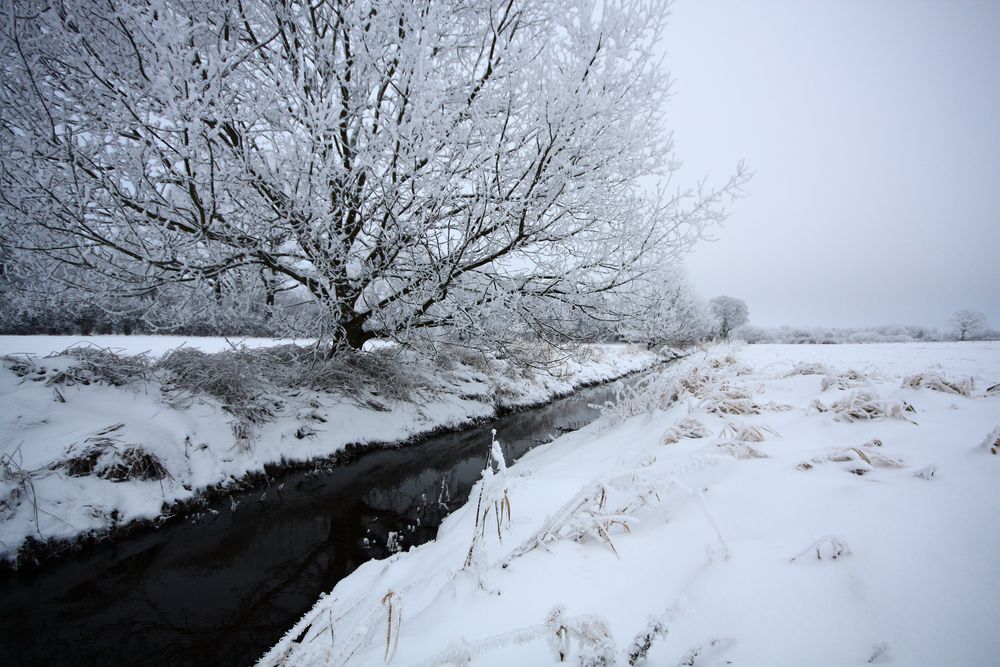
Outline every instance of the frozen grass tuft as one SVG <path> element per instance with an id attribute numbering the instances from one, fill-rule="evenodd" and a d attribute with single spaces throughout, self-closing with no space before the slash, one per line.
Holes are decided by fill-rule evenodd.
<path id="1" fill-rule="evenodd" d="M 110 458 L 97 472 L 97 476 L 115 482 L 120 482 L 136 480 L 161 480 L 169 476 L 167 469 L 156 456 L 145 451 L 141 446 L 127 447 L 120 452 L 115 452 Z"/>
<path id="2" fill-rule="evenodd" d="M 5 453 L 0 456 L 0 510 L 7 514 L 6 518 L 11 518 L 16 512 L 19 505 L 25 501 L 30 502 L 32 506 L 34 527 L 38 530 L 38 516 L 39 508 L 34 486 L 35 472 L 26 469 L 14 458 L 20 454 L 19 449 L 12 453 Z"/>
<path id="3" fill-rule="evenodd" d="M 124 355 L 116 353 L 109 349 L 93 345 L 75 345 L 53 356 L 69 356 L 78 362 L 65 372 L 71 380 L 82 384 L 99 383 L 115 386 L 122 386 L 138 381 L 147 381 L 150 376 L 151 365 L 146 355 Z M 50 383 L 55 383 L 55 378 Z"/>
<path id="4" fill-rule="evenodd" d="M 680 398 L 677 382 L 667 373 L 654 373 L 631 386 L 619 386 L 613 399 L 600 406 L 602 415 L 612 426 L 632 417 L 668 408 Z"/>
<path id="5" fill-rule="evenodd" d="M 852 369 L 838 374 L 829 374 L 824 377 L 821 383 L 821 390 L 825 391 L 831 388 L 843 390 L 860 387 L 868 383 L 868 376 L 865 374 Z"/>
<path id="6" fill-rule="evenodd" d="M 826 535 L 808 546 L 796 555 L 791 558 L 789 562 L 795 562 L 808 559 L 813 557 L 818 560 L 835 560 L 852 554 L 851 550 L 847 543 L 843 538 L 833 535 Z"/>
<path id="7" fill-rule="evenodd" d="M 716 446 L 727 454 L 737 460 L 756 459 L 761 459 L 768 458 L 768 456 L 745 442 L 736 441 L 725 442 L 717 443 Z"/>
<path id="8" fill-rule="evenodd" d="M 47 386 L 60 385 L 65 386 L 99 384 L 115 386 L 124 386 L 134 382 L 149 380 L 151 367 L 146 355 L 120 355 L 110 349 L 91 344 L 77 344 L 57 353 L 51 354 L 41 360 L 29 355 L 6 355 L 2 358 L 7 367 L 19 377 L 37 382 L 44 381 Z M 68 363 L 59 359 L 70 359 Z"/>
<path id="9" fill-rule="evenodd" d="M 617 556 L 618 552 L 611 538 L 612 527 L 618 525 L 627 533 L 634 521 L 633 514 L 642 507 L 648 505 L 668 487 L 664 481 L 647 475 L 646 468 L 654 462 L 648 459 L 629 472 L 588 484 L 555 513 L 546 520 L 542 528 L 515 549 L 504 561 L 504 568 L 513 560 L 537 548 L 546 548 L 549 544 L 566 539 L 579 541 L 588 536 L 594 536 Z"/>
<path id="10" fill-rule="evenodd" d="M 248 351 L 253 361 L 268 382 L 280 387 L 301 388 L 339 394 L 364 406 L 373 407 L 372 403 L 407 400 L 432 393 L 432 389 L 420 367 L 393 349 L 378 349 L 360 352 L 347 352 L 331 357 L 322 349 L 290 345 Z M 463 359 L 471 361 L 474 357 L 467 355 Z"/>
<path id="11" fill-rule="evenodd" d="M 829 375 L 833 374 L 831 369 L 823 363 L 800 363 L 786 373 L 786 377 L 789 377 L 797 375 Z"/>
<path id="12" fill-rule="evenodd" d="M 217 398 L 225 409 L 235 415 L 243 417 L 252 423 L 261 423 L 273 417 L 275 403 L 264 400 L 265 386 L 257 366 L 249 353 L 241 350 L 231 350 L 210 354 L 191 348 L 180 348 L 170 352 L 156 365 L 156 369 L 167 373 L 168 390 L 187 392 L 191 394 L 206 394 Z"/>
<path id="13" fill-rule="evenodd" d="M 981 448 L 985 449 L 995 456 L 1000 452 L 1000 427 L 998 427 L 989 433 L 980 446 Z"/>
<path id="14" fill-rule="evenodd" d="M 482 475 L 476 509 L 474 532 L 463 568 L 475 570 L 482 586 L 482 573 L 485 559 L 484 548 L 487 524 L 492 515 L 494 522 L 498 541 L 502 543 L 502 531 L 505 526 L 509 527 L 511 519 L 511 505 L 507 483 L 507 467 L 500 443 L 496 439 L 496 430 L 493 428 L 489 453 Z"/>
<path id="15" fill-rule="evenodd" d="M 761 410 L 759 405 L 749 399 L 739 398 L 713 397 L 705 398 L 701 406 L 709 413 L 724 415 L 742 416 L 759 414 Z"/>
<path id="16" fill-rule="evenodd" d="M 700 400 L 699 407 L 710 413 L 728 415 L 744 415 L 759 414 L 761 408 L 752 400 L 753 394 L 749 389 L 742 385 L 731 385 L 726 382 L 722 382 L 711 387 L 706 387 L 697 395 Z"/>
<path id="17" fill-rule="evenodd" d="M 616 658 L 616 648 L 607 621 L 597 615 L 583 615 L 575 617 L 566 616 L 564 607 L 558 606 L 549 613 L 546 623 L 548 645 L 559 662 L 564 662 L 570 655 L 572 638 L 577 641 L 579 650 L 577 663 L 582 667 L 600 667 L 614 665 Z"/>
<path id="18" fill-rule="evenodd" d="M 464 667 L 471 665 L 477 657 L 505 647 L 544 641 L 549 648 L 554 660 L 561 663 L 572 658 L 574 642 L 577 648 L 577 664 L 583 667 L 602 667 L 616 664 L 616 646 L 606 620 L 596 615 L 567 616 L 562 606 L 557 606 L 552 609 L 543 623 L 498 634 L 473 642 L 455 641 L 442 652 L 418 664 L 418 667 L 439 667 L 445 665 Z"/>
<path id="19" fill-rule="evenodd" d="M 741 425 L 729 422 L 720 433 L 720 437 L 730 440 L 746 442 L 763 442 L 768 436 L 781 437 L 775 430 L 767 426 L 759 425 Z"/>
<path id="20" fill-rule="evenodd" d="M 833 412 L 836 420 L 849 422 L 882 420 L 890 418 L 901 419 L 915 423 L 911 417 L 916 411 L 913 406 L 904 401 L 882 399 L 872 392 L 862 391 L 855 391 L 828 406 L 815 398 L 808 408 L 820 413 Z"/>
<path id="21" fill-rule="evenodd" d="M 837 450 L 827 455 L 828 460 L 834 462 L 847 462 L 862 461 L 870 466 L 878 468 L 899 468 L 903 467 L 903 463 L 899 460 L 893 459 L 873 451 L 866 451 L 857 447 L 851 447 Z"/>
<path id="22" fill-rule="evenodd" d="M 712 638 L 689 649 L 677 664 L 677 667 L 695 667 L 700 664 L 699 659 L 707 653 L 715 651 L 726 651 L 735 644 L 735 640 L 731 638 Z M 727 660 L 725 664 L 732 664 Z"/>
<path id="23" fill-rule="evenodd" d="M 661 443 L 666 445 L 678 443 L 682 439 L 697 439 L 707 437 L 709 433 L 708 429 L 699 420 L 692 418 L 686 418 L 679 421 L 665 432 L 661 439 Z"/>
<path id="24" fill-rule="evenodd" d="M 625 652 L 626 661 L 631 666 L 644 663 L 648 654 L 655 640 L 666 636 L 668 632 L 668 628 L 662 620 L 654 617 L 650 617 L 644 630 L 637 634 Z"/>
<path id="25" fill-rule="evenodd" d="M 720 369 L 729 366 L 735 366 L 738 362 L 737 358 L 731 354 L 727 354 L 720 358 L 714 358 L 708 362 L 708 366 L 713 369 Z"/>
<path id="26" fill-rule="evenodd" d="M 80 443 L 72 445 L 68 448 L 67 454 L 74 454 L 53 465 L 53 469 L 61 468 L 70 476 L 77 477 L 94 476 L 114 482 L 161 480 L 171 476 L 159 458 L 137 445 L 123 445 L 120 439 L 112 435 L 124 425 L 119 423 L 104 429 Z"/>
<path id="27" fill-rule="evenodd" d="M 972 378 L 952 379 L 947 377 L 939 371 L 931 370 L 904 378 L 902 386 L 912 388 L 926 388 L 941 392 L 955 394 L 970 397 L 973 389 L 973 382 Z"/>

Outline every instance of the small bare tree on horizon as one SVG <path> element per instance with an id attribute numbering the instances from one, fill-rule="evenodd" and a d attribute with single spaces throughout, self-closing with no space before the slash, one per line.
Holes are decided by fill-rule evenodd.
<path id="1" fill-rule="evenodd" d="M 985 316 L 982 312 L 970 309 L 962 309 L 957 311 L 949 318 L 948 323 L 949 328 L 955 337 L 960 341 L 964 341 L 970 338 L 982 335 L 987 330 L 987 321 Z"/>
<path id="2" fill-rule="evenodd" d="M 710 301 L 711 311 L 716 320 L 718 335 L 723 339 L 728 340 L 732 331 L 738 327 L 748 322 L 749 317 L 747 304 L 743 300 L 728 296 L 717 296 Z"/>

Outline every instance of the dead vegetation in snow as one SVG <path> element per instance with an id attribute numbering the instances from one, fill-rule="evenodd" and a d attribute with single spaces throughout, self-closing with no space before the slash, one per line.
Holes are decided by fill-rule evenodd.
<path id="1" fill-rule="evenodd" d="M 917 412 L 911 404 L 901 400 L 883 399 L 873 392 L 869 391 L 855 391 L 829 405 L 815 398 L 810 405 L 808 410 L 820 413 L 832 412 L 836 420 L 849 422 L 882 420 L 891 418 L 904 420 L 915 423 L 911 416 Z"/>
<path id="2" fill-rule="evenodd" d="M 114 482 L 161 480 L 171 476 L 159 458 L 137 445 L 123 443 L 121 439 L 115 435 L 124 425 L 120 423 L 111 426 L 78 443 L 73 444 L 67 448 L 67 458 L 52 465 L 52 469 L 63 469 L 69 476 L 76 477 L 94 476 Z"/>
<path id="3" fill-rule="evenodd" d="M 994 455 L 1000 454 L 1000 427 L 998 427 L 989 433 L 980 446 L 983 449 Z"/>
<path id="4" fill-rule="evenodd" d="M 945 393 L 949 393 L 968 397 L 971 396 L 974 384 L 972 378 L 965 378 L 955 379 L 946 377 L 942 372 L 935 370 L 931 370 L 909 376 L 902 381 L 902 386 L 915 389 L 924 388 Z"/>
<path id="5" fill-rule="evenodd" d="M 867 385 L 869 382 L 869 377 L 865 374 L 855 370 L 850 369 L 841 373 L 832 373 L 825 375 L 821 383 L 821 390 L 825 391 L 832 388 L 842 390 L 851 389 Z"/>
<path id="6" fill-rule="evenodd" d="M 813 558 L 817 560 L 836 560 L 852 554 L 852 552 L 847 542 L 843 538 L 833 535 L 826 535 L 811 544 L 794 556 L 789 559 L 789 562 L 797 562 Z"/>
<path id="7" fill-rule="evenodd" d="M 666 445 L 677 444 L 682 439 L 700 439 L 708 436 L 709 432 L 703 423 L 696 419 L 692 418 L 685 418 L 680 420 L 673 426 L 668 429 L 661 438 L 661 443 Z"/>

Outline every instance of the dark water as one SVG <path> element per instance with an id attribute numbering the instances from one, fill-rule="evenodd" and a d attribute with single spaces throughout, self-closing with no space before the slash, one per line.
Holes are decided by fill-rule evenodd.
<path id="1" fill-rule="evenodd" d="M 395 533 L 402 548 L 432 540 L 443 516 L 464 502 L 484 465 L 492 428 L 496 428 L 510 462 L 554 435 L 583 426 L 598 415 L 589 405 L 602 402 L 614 393 L 611 386 L 589 388 L 542 408 L 508 416 L 466 432 L 441 435 L 407 448 L 370 451 L 352 462 L 335 467 L 281 475 L 269 489 L 238 494 L 215 503 L 201 514 L 46 565 L 41 571 L 0 579 L 0 665 L 248 665 L 256 661 L 317 599 L 366 560 L 388 556 L 389 532 Z"/>

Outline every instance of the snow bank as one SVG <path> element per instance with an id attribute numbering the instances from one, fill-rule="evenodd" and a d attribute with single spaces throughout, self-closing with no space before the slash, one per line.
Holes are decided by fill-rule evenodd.
<path id="1" fill-rule="evenodd" d="M 448 665 L 546 664 L 564 659 L 576 664 L 742 665 L 994 665 L 1000 648 L 995 618 L 1000 617 L 1000 522 L 1000 455 L 991 454 L 1000 421 L 1000 396 L 985 392 L 1000 381 L 1000 343 L 833 346 L 753 346 L 740 349 L 717 348 L 674 365 L 609 407 L 598 422 L 531 451 L 511 467 L 492 465 L 467 505 L 446 518 L 435 541 L 362 566 L 321 599 L 260 662 L 264 665 Z M 885 409 L 851 420 L 835 409 L 817 410 L 814 404 L 851 406 L 860 391 Z M 969 396 L 912 383 L 907 378 L 928 373 L 972 389 Z"/>
<path id="2" fill-rule="evenodd" d="M 237 391 L 198 392 L 171 375 L 170 362 L 154 370 L 147 362 L 136 360 L 131 378 L 92 372 L 85 358 L 12 355 L 3 359 L 0 378 L 0 557 L 12 560 L 26 541 L 56 541 L 96 534 L 136 521 L 158 519 L 176 502 L 190 500 L 208 488 L 233 484 L 267 465 L 329 457 L 352 445 L 404 442 L 440 429 L 454 428 L 494 416 L 498 410 L 542 403 L 582 385 L 613 379 L 654 365 L 659 358 L 645 350 L 621 345 L 589 346 L 555 363 L 552 373 L 519 368 L 501 359 L 467 355 L 451 360 L 447 353 L 425 361 L 398 357 L 415 389 L 409 396 L 400 386 L 380 393 L 375 386 L 350 395 L 317 389 L 261 386 L 256 378 Z M 7 352 L 62 350 L 69 341 L 19 336 L 17 346 L 4 339 Z M 104 346 L 163 354 L 168 343 L 151 344 L 149 336 L 98 341 Z M 224 339 L 194 341 L 192 348 L 206 350 L 228 347 Z M 180 361 L 209 363 L 203 356 L 188 353 Z M 233 382 L 244 380 L 233 370 Z M 394 358 L 382 362 L 392 369 Z"/>

